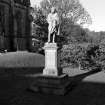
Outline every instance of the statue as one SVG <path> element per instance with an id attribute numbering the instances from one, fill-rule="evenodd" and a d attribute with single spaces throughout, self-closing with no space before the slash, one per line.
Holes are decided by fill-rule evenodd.
<path id="1" fill-rule="evenodd" d="M 36 92 L 40 92 L 54 94 L 63 95 L 69 90 L 71 86 L 70 87 L 71 81 L 70 82 L 69 78 L 67 74 L 62 74 L 62 69 L 59 62 L 60 60 L 57 58 L 59 57 L 58 54 L 58 47 L 56 42 L 55 44 L 55 36 L 58 35 L 59 35 L 59 18 L 57 12 L 54 10 L 57 10 L 53 7 L 51 10 L 51 12 L 48 16 L 47 20 L 49 24 L 48 31 L 49 31 L 48 36 L 48 43 L 45 43 L 44 47 L 43 47 L 45 54 L 45 68 L 43 70 L 43 74 L 38 74 L 40 75 L 34 76 L 36 77 L 35 79 L 35 83 L 32 84 L 31 89 L 32 90 Z"/>
<path id="2" fill-rule="evenodd" d="M 51 9 L 51 13 L 48 14 L 47 21 L 49 25 L 48 28 L 48 43 L 52 42 L 55 43 L 55 39 L 56 35 L 59 35 L 59 17 L 55 7 L 52 7 Z"/>

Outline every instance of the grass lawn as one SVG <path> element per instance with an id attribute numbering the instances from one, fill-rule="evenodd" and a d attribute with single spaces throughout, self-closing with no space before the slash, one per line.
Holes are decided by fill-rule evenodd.
<path id="1" fill-rule="evenodd" d="M 38 68 L 39 66 L 43 67 L 44 63 L 44 57 L 41 55 L 32 53 L 24 52 L 20 52 L 16 53 L 11 53 L 0 55 L 0 63 L 0 67 L 3 68 L 3 64 L 5 65 L 4 68 L 5 69 L 0 69 L 1 71 L 5 71 L 4 73 L 0 72 L 0 105 L 105 105 L 105 75 L 104 71 L 89 71 L 91 72 L 86 71 L 82 71 L 77 69 L 65 68 L 64 67 L 64 72 L 66 72 L 66 70 L 70 70 L 69 74 L 71 82 L 72 82 L 71 89 L 65 96 L 60 96 L 48 94 L 44 94 L 32 92 L 28 90 L 28 88 L 34 80 L 34 78 L 32 77 L 26 77 L 24 73 L 24 75 L 21 75 L 21 72 L 25 71 L 25 69 L 22 71 L 21 69 L 19 73 L 18 74 L 18 69 L 20 65 L 23 67 L 23 63 L 27 69 L 28 65 L 30 68 L 34 67 L 34 74 L 36 72 L 38 72 L 35 68 Z M 28 69 L 28 73 L 32 73 L 32 71 Z M 11 71 L 11 68 L 14 68 L 14 70 Z M 15 68 L 17 72 L 15 73 Z"/>
<path id="2" fill-rule="evenodd" d="M 34 53 L 30 53 L 25 51 L 21 52 L 23 51 L 19 51 L 17 52 L 13 52 L 2 54 L 0 56 L 0 67 L 7 67 L 5 68 L 10 67 L 12 68 L 13 67 L 43 67 L 44 65 L 44 56 L 39 54 Z"/>
<path id="3" fill-rule="evenodd" d="M 7 73 L 10 74 L 26 74 L 40 72 L 38 71 L 42 72 L 42 70 L 44 67 L 44 56 L 39 54 L 34 53 L 30 53 L 25 51 L 21 52 L 23 51 L 19 51 L 17 52 L 13 52 L 2 54 L 0 56 L 0 75 L 7 74 Z"/>

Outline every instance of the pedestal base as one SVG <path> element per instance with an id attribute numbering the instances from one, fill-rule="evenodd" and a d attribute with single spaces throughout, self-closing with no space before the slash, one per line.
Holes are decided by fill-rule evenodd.
<path id="1" fill-rule="evenodd" d="M 64 75 L 56 76 L 49 76 L 45 75 L 47 76 L 43 75 L 38 75 L 37 78 L 36 76 L 34 80 L 35 80 L 31 87 L 31 90 L 35 92 L 39 92 L 46 93 L 50 94 L 63 95 L 71 88 L 70 83 L 69 77 L 67 75 L 63 74 Z"/>
<path id="2" fill-rule="evenodd" d="M 44 69 L 43 71 L 43 75 L 56 76 L 58 76 L 58 72 L 57 71 L 59 70 L 55 69 Z"/>

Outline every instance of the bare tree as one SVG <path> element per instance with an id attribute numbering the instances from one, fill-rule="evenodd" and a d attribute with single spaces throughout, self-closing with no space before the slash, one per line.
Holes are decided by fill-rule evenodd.
<path id="1" fill-rule="evenodd" d="M 34 22 L 37 26 L 41 27 L 36 29 L 37 30 L 38 30 L 36 34 L 39 38 L 43 37 L 44 38 L 46 37 L 48 33 L 47 32 L 47 26 L 45 17 L 47 17 L 47 15 L 48 15 L 50 11 L 52 6 L 56 7 L 60 18 L 60 39 L 62 39 L 62 41 L 58 40 L 63 43 L 67 43 L 69 39 L 70 42 L 75 42 L 73 41 L 79 39 L 83 40 L 81 38 L 82 36 L 85 37 L 82 35 L 81 37 L 81 32 L 79 31 L 82 31 L 81 27 L 79 25 L 88 24 L 92 23 L 91 22 L 91 18 L 89 14 L 83 7 L 80 3 L 79 0 L 43 0 L 41 3 L 41 7 L 39 8 L 35 7 L 33 12 L 34 18 Z M 77 23 L 79 24 L 78 26 Z"/>
<path id="2" fill-rule="evenodd" d="M 69 18 L 71 22 L 72 21 L 74 23 L 79 23 L 80 25 L 87 24 L 91 24 L 92 20 L 91 22 L 91 18 L 87 11 L 86 11 L 80 3 L 79 0 L 43 0 L 41 3 L 41 7 L 45 15 L 46 15 L 50 12 L 50 8 L 53 6 L 55 6 L 58 10 L 59 15 L 61 18 L 61 22 L 62 20 L 62 19 L 67 18 Z"/>

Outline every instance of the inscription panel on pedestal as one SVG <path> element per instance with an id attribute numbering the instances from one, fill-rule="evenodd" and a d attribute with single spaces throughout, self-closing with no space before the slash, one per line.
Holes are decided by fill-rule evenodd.
<path id="1" fill-rule="evenodd" d="M 48 50 L 46 55 L 46 59 L 47 67 L 50 68 L 55 68 L 56 64 L 56 59 L 55 52 L 54 51 L 50 51 Z"/>

